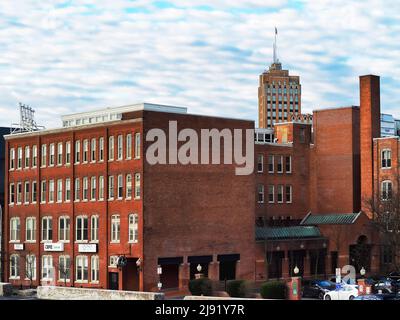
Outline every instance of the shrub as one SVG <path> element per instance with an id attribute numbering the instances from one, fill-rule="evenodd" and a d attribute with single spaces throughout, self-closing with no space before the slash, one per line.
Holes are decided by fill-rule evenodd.
<path id="1" fill-rule="evenodd" d="M 286 299 L 287 297 L 287 286 L 286 282 L 280 281 L 273 281 L 269 282 L 263 283 L 260 289 L 260 293 L 263 299 Z"/>
<path id="2" fill-rule="evenodd" d="M 189 289 L 192 295 L 198 296 L 202 295 L 207 296 L 211 296 L 212 294 L 212 285 L 211 281 L 207 278 L 201 278 L 199 279 L 194 279 L 189 282 Z"/>
<path id="3" fill-rule="evenodd" d="M 231 298 L 232 297 L 243 298 L 247 296 L 248 292 L 248 286 L 246 281 L 244 280 L 232 280 L 227 282 L 227 292 Z"/>

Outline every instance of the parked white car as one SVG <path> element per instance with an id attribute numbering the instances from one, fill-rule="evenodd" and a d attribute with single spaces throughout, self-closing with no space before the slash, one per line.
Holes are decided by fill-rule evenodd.
<path id="1" fill-rule="evenodd" d="M 341 287 L 331 291 L 327 292 L 324 296 L 324 300 L 352 300 L 356 297 L 358 296 L 358 290 L 355 286 L 351 285 L 344 285 L 346 286 L 341 286 Z"/>

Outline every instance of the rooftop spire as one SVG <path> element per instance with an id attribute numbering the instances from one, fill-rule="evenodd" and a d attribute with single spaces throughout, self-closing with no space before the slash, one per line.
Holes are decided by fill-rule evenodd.
<path id="1" fill-rule="evenodd" d="M 274 64 L 279 63 L 279 61 L 277 57 L 277 37 L 278 31 L 276 27 L 275 28 L 275 38 L 273 48 L 273 62 Z"/>

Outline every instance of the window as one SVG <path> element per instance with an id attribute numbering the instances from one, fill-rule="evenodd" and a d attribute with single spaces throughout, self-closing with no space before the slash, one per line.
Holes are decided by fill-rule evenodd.
<path id="1" fill-rule="evenodd" d="M 30 182 L 25 182 L 24 185 L 24 202 L 25 204 L 29 204 L 30 198 Z"/>
<path id="2" fill-rule="evenodd" d="M 49 183 L 49 203 L 53 203 L 54 201 L 54 197 L 55 189 L 54 180 L 50 180 Z"/>
<path id="3" fill-rule="evenodd" d="M 37 147 L 35 144 L 32 148 L 32 167 L 35 168 L 37 167 Z"/>
<path id="4" fill-rule="evenodd" d="M 127 174 L 126 177 L 126 199 L 131 199 L 132 195 L 132 178 L 131 174 Z"/>
<path id="5" fill-rule="evenodd" d="M 99 281 L 99 256 L 92 256 L 91 259 L 91 282 L 94 283 L 98 283 Z"/>
<path id="6" fill-rule="evenodd" d="M 123 195 L 123 177 L 122 175 L 118 175 L 117 180 L 117 197 L 118 199 L 122 199 Z"/>
<path id="7" fill-rule="evenodd" d="M 52 241 L 52 217 L 43 217 L 42 220 L 42 241 Z"/>
<path id="8" fill-rule="evenodd" d="M 71 162 L 71 142 L 69 141 L 67 142 L 66 143 L 66 148 L 65 161 L 66 165 L 69 165 Z"/>
<path id="9" fill-rule="evenodd" d="M 70 178 L 67 178 L 65 181 L 65 202 L 70 202 L 71 198 L 71 182 Z"/>
<path id="10" fill-rule="evenodd" d="M 108 197 L 110 200 L 114 199 L 114 176 L 109 176 L 108 193 Z"/>
<path id="11" fill-rule="evenodd" d="M 118 256 L 110 256 L 109 259 L 109 266 L 112 267 L 117 267 Z"/>
<path id="12" fill-rule="evenodd" d="M 31 280 L 36 280 L 37 275 L 36 268 L 36 256 L 32 254 L 28 254 L 26 257 L 25 262 L 25 275 L 26 279 Z"/>
<path id="13" fill-rule="evenodd" d="M 10 256 L 10 278 L 13 279 L 19 279 L 20 277 L 20 258 L 18 254 L 14 254 Z"/>
<path id="14" fill-rule="evenodd" d="M 306 135 L 305 128 L 300 128 L 300 143 L 305 143 L 306 137 Z M 296 102 L 298 98 L 296 96 Z"/>
<path id="15" fill-rule="evenodd" d="M 269 203 L 274 203 L 274 187 L 273 185 L 269 185 L 268 188 L 268 199 Z"/>
<path id="16" fill-rule="evenodd" d="M 99 227 L 99 218 L 97 215 L 93 215 L 92 217 L 91 215 L 91 241 L 96 242 L 100 239 L 98 237 Z"/>
<path id="17" fill-rule="evenodd" d="M 385 201 L 391 200 L 392 196 L 392 182 L 390 181 L 383 181 L 382 183 L 381 198 L 384 202 Z"/>
<path id="18" fill-rule="evenodd" d="M 94 138 L 92 139 L 91 140 L 91 162 L 95 162 L 96 160 L 96 139 Z"/>
<path id="19" fill-rule="evenodd" d="M 63 183 L 62 179 L 58 179 L 57 182 L 57 201 L 58 203 L 62 202 L 63 196 Z"/>
<path id="20" fill-rule="evenodd" d="M 88 155 L 89 151 L 89 147 L 88 140 L 86 139 L 84 140 L 83 141 L 83 163 L 87 163 L 88 161 L 89 153 Z"/>
<path id="21" fill-rule="evenodd" d="M 277 196 L 277 202 L 279 203 L 283 203 L 283 192 L 284 186 L 282 185 L 278 185 Z"/>
<path id="22" fill-rule="evenodd" d="M 257 168 L 259 169 L 257 169 L 259 173 L 263 172 L 263 160 L 264 158 L 262 154 L 259 154 L 258 157 L 258 164 Z"/>
<path id="23" fill-rule="evenodd" d="M 70 218 L 67 216 L 61 216 L 59 219 L 59 231 L 58 229 L 59 237 L 59 241 L 68 242 L 70 241 Z"/>
<path id="24" fill-rule="evenodd" d="M 29 168 L 30 164 L 30 148 L 31 147 L 27 146 L 25 148 L 25 155 L 24 168 Z"/>
<path id="25" fill-rule="evenodd" d="M 88 257 L 86 256 L 77 256 L 76 259 L 76 281 L 79 282 L 87 282 L 88 280 Z"/>
<path id="26" fill-rule="evenodd" d="M 103 176 L 99 176 L 99 200 L 104 200 L 104 178 Z"/>
<path id="27" fill-rule="evenodd" d="M 277 171 L 279 173 L 283 173 L 283 156 L 278 156 Z"/>
<path id="28" fill-rule="evenodd" d="M 34 203 L 34 205 L 37 201 L 37 183 L 38 182 L 34 181 L 32 183 L 32 203 Z"/>
<path id="29" fill-rule="evenodd" d="M 120 216 L 118 215 L 113 215 L 111 218 L 111 242 L 118 242 L 119 244 L 120 238 Z"/>
<path id="30" fill-rule="evenodd" d="M 10 164 L 10 170 L 14 170 L 15 168 L 15 150 L 16 149 L 12 148 L 10 150 L 10 160 L 9 158 Z"/>
<path id="31" fill-rule="evenodd" d="M 88 192 L 89 186 L 88 177 L 84 177 L 83 180 L 83 194 L 82 199 L 83 201 L 87 201 L 88 199 Z"/>
<path id="32" fill-rule="evenodd" d="M 51 145 L 50 143 L 50 153 L 49 166 L 54 166 L 55 162 L 55 146 L 53 142 Z"/>
<path id="33" fill-rule="evenodd" d="M 104 159 L 104 139 L 102 136 L 99 140 L 99 161 L 103 161 Z"/>
<path id="34" fill-rule="evenodd" d="M 123 136 L 121 135 L 120 134 L 117 138 L 117 158 L 118 160 L 122 160 L 123 156 Z"/>
<path id="35" fill-rule="evenodd" d="M 75 179 L 74 192 L 74 199 L 75 201 L 79 201 L 80 199 L 80 179 L 78 178 Z"/>
<path id="36" fill-rule="evenodd" d="M 10 190 L 9 193 L 9 201 L 10 205 L 13 205 L 15 202 L 15 187 L 14 183 L 10 183 L 9 190 Z"/>
<path id="37" fill-rule="evenodd" d="M 291 173 L 292 170 L 291 165 L 291 156 L 286 156 L 285 159 L 285 163 L 286 169 L 285 167 L 286 173 Z"/>
<path id="38" fill-rule="evenodd" d="M 386 149 L 381 152 L 381 167 L 384 168 L 391 168 L 391 150 Z"/>
<path id="39" fill-rule="evenodd" d="M 135 195 L 134 193 L 135 199 L 140 199 L 141 194 L 140 185 L 140 173 L 136 173 L 135 176 Z"/>
<path id="40" fill-rule="evenodd" d="M 258 185 L 258 203 L 264 203 L 264 185 Z"/>
<path id="41" fill-rule="evenodd" d="M 53 269 L 53 257 L 50 255 L 46 255 L 42 256 L 42 272 L 41 276 L 42 280 L 50 281 L 53 280 L 53 274 L 54 276 Z"/>
<path id="42" fill-rule="evenodd" d="M 60 166 L 62 165 L 63 161 L 63 143 L 58 143 L 57 148 L 57 165 Z"/>
<path id="43" fill-rule="evenodd" d="M 70 256 L 68 255 L 61 255 L 63 256 L 59 256 L 59 261 L 58 276 L 59 280 L 61 280 L 65 282 L 69 282 L 70 280 L 70 273 L 71 263 Z"/>
<path id="44" fill-rule="evenodd" d="M 114 137 L 112 136 L 109 137 L 108 155 L 108 160 L 113 160 L 114 158 Z"/>
<path id="45" fill-rule="evenodd" d="M 96 177 L 91 177 L 91 199 L 92 201 L 96 200 L 96 188 L 97 184 L 96 181 Z"/>
<path id="46" fill-rule="evenodd" d="M 17 184 L 17 204 L 21 204 L 22 202 L 22 184 L 23 183 L 19 182 Z"/>
<path id="47" fill-rule="evenodd" d="M 75 161 L 73 161 L 77 164 L 80 163 L 80 140 L 76 140 L 78 141 L 75 141 Z"/>
<path id="48" fill-rule="evenodd" d="M 76 241 L 87 241 L 88 239 L 88 220 L 87 216 L 78 216 L 76 219 Z"/>
<path id="49" fill-rule="evenodd" d="M 136 214 L 130 214 L 129 217 L 129 242 L 134 243 L 138 243 L 138 215 Z"/>
<path id="50" fill-rule="evenodd" d="M 127 134 L 126 137 L 126 159 L 131 159 L 132 155 L 132 136 L 131 134 Z"/>
<path id="51" fill-rule="evenodd" d="M 22 167 L 22 148 L 20 147 L 18 147 L 17 152 L 17 169 L 21 169 Z"/>
<path id="52" fill-rule="evenodd" d="M 274 157 L 273 155 L 269 155 L 268 158 L 268 172 L 270 173 L 274 173 Z"/>
<path id="53" fill-rule="evenodd" d="M 290 185 L 286 185 L 286 203 L 292 203 L 292 186 Z"/>
<path id="54" fill-rule="evenodd" d="M 140 145 L 141 141 L 140 137 L 140 133 L 136 133 L 135 136 L 135 158 L 138 159 L 140 158 Z"/>
<path id="55" fill-rule="evenodd" d="M 36 218 L 34 217 L 30 217 L 26 218 L 25 228 L 26 230 L 26 241 L 31 242 L 35 242 L 36 240 Z"/>
<path id="56" fill-rule="evenodd" d="M 42 180 L 41 183 L 41 193 L 40 195 L 41 199 L 41 203 L 45 203 L 46 202 L 47 194 L 47 185 L 46 180 Z"/>
<path id="57" fill-rule="evenodd" d="M 10 219 L 10 241 L 13 242 L 19 242 L 20 240 L 20 218 L 18 217 L 14 217 Z"/>
<path id="58" fill-rule="evenodd" d="M 41 167 L 46 167 L 47 163 L 47 144 L 46 146 L 45 144 L 41 146 Z"/>

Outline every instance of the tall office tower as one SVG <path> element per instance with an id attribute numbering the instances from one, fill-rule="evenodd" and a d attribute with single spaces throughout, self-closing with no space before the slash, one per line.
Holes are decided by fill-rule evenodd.
<path id="1" fill-rule="evenodd" d="M 277 56 L 277 36 L 278 32 L 275 27 L 275 39 L 273 47 L 273 62 L 269 68 L 269 70 L 265 70 L 260 76 L 259 81 L 258 95 L 259 101 L 259 128 L 270 128 L 277 122 L 282 122 L 290 120 L 290 114 L 301 114 L 301 92 L 300 77 L 289 75 L 289 70 L 282 70 L 282 65 Z"/>

